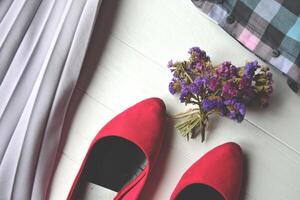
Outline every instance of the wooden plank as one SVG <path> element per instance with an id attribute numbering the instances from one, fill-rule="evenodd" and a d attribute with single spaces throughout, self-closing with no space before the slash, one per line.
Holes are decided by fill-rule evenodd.
<path id="1" fill-rule="evenodd" d="M 240 124 L 234 122 L 227 119 L 220 119 L 213 122 L 208 132 L 209 134 L 207 142 L 202 144 L 199 139 L 188 142 L 171 128 L 169 130 L 167 144 L 165 144 L 161 160 L 157 168 L 160 171 L 154 172 L 153 177 L 148 186 L 144 195 L 152 199 L 167 199 L 184 171 L 195 161 L 211 148 L 228 141 L 234 141 L 240 144 L 244 152 L 245 161 L 245 175 L 243 199 L 294 199 L 298 197 L 300 193 L 300 188 L 296 186 L 300 184 L 299 174 L 300 168 L 300 156 L 295 152 L 261 130 L 246 121 Z M 101 115 L 102 109 L 106 110 L 107 108 L 115 114 L 119 112 L 143 98 L 153 95 L 163 98 L 165 100 L 169 114 L 174 114 L 183 108 L 176 98 L 169 95 L 166 86 L 169 78 L 168 71 L 158 67 L 143 56 L 137 53 L 121 42 L 110 36 L 107 42 L 106 49 L 99 64 L 93 73 L 94 75 L 93 79 L 89 81 L 89 85 L 83 98 L 82 103 L 78 109 L 84 114 L 78 113 L 76 119 L 73 123 L 77 125 L 85 133 L 84 129 L 88 130 L 85 123 L 86 113 L 94 113 L 89 115 L 90 122 L 89 127 L 98 126 L 97 117 Z M 88 66 L 83 72 L 81 78 L 78 88 L 84 88 L 86 74 L 91 73 Z M 96 104 L 103 105 L 96 109 Z M 80 109 L 81 105 L 84 109 Z"/>
<path id="2" fill-rule="evenodd" d="M 112 35 L 150 60 L 164 68 L 169 59 L 183 59 L 187 57 L 187 49 L 193 46 L 199 46 L 207 51 L 211 56 L 214 63 L 219 63 L 225 60 L 229 60 L 238 65 L 244 64 L 245 60 L 252 60 L 257 59 L 254 55 L 249 52 L 214 23 L 202 15 L 198 9 L 189 1 L 183 0 L 178 0 L 175 2 L 171 0 L 154 0 L 150 2 L 135 0 L 127 0 L 126 3 L 122 1 L 110 1 L 104 2 L 102 12 L 98 24 L 99 30 L 107 30 L 109 28 Z M 289 147 L 300 153 L 300 125 L 299 120 L 300 106 L 300 98 L 289 89 L 286 84 L 286 78 L 278 72 L 274 70 L 274 94 L 269 108 L 265 110 L 248 112 L 246 119 L 252 122 Z M 115 15 L 112 15 L 112 10 L 117 10 Z M 105 23 L 107 21 L 113 22 L 113 25 Z M 140 66 L 142 63 L 135 63 Z"/>
<path id="3" fill-rule="evenodd" d="M 67 121 L 71 121 L 68 127 L 64 126 L 65 129 L 71 133 L 70 136 L 73 134 L 79 135 L 88 141 L 91 141 L 102 127 L 114 116 L 113 111 L 101 104 L 91 97 L 87 95 L 81 90 L 76 88 L 73 95 L 68 112 L 67 117 Z M 87 105 L 94 108 L 92 109 L 86 108 Z"/>
<path id="4" fill-rule="evenodd" d="M 218 122 L 214 131 L 210 136 L 209 141 L 202 145 L 199 140 L 187 142 L 177 134 L 172 136 L 165 142 L 170 145 L 165 145 L 157 168 L 154 172 L 152 177 L 143 194 L 144 199 L 168 199 L 178 181 L 187 168 L 195 161 L 201 157 L 207 151 L 218 145 L 228 141 L 234 141 L 242 146 L 244 157 L 244 178 L 243 189 L 241 199 L 272 199 L 276 200 L 283 199 L 297 199 L 300 193 L 299 185 L 299 156 L 295 153 L 261 132 L 255 127 L 247 123 L 237 124 L 228 120 L 222 120 L 222 122 Z M 171 131 L 167 134 L 171 135 L 175 133 Z"/>
<path id="5" fill-rule="evenodd" d="M 244 172 L 245 174 L 243 194 L 244 199 L 294 199 L 298 197 L 300 193 L 299 182 L 300 159 L 297 154 L 277 141 L 265 134 L 258 129 L 247 122 L 240 124 L 235 123 L 229 120 L 215 120 L 213 132 L 210 132 L 209 138 L 207 142 L 201 143 L 199 139 L 187 141 L 173 130 L 171 121 L 168 122 L 167 137 L 163 147 L 161 156 L 146 188 L 142 199 L 168 199 L 176 184 L 186 169 L 209 150 L 220 144 L 229 141 L 234 141 L 241 145 L 244 153 Z M 106 120 L 99 120 L 99 116 L 106 112 L 106 108 L 96 101 L 92 99 L 88 95 L 84 95 L 81 102 L 77 116 L 71 125 L 77 127 L 84 132 L 88 132 L 92 129 L 97 129 L 99 124 Z M 76 174 L 75 169 L 70 162 L 64 164 L 65 160 L 61 160 L 60 165 L 57 170 L 53 186 L 52 193 L 53 199 L 61 199 L 55 194 L 60 194 L 60 197 L 65 196 L 68 190 L 67 188 L 61 188 L 60 185 L 67 185 L 69 188 Z M 78 154 L 85 155 L 85 150 L 77 150 L 87 146 L 84 137 L 76 133 L 75 129 L 71 127 L 69 143 L 65 148 L 64 153 L 72 162 L 79 166 L 79 164 L 83 158 L 78 159 Z M 88 126 L 85 122 L 85 113 L 94 113 L 89 116 L 90 122 Z M 128 104 L 124 102 L 121 104 Z M 72 173 L 70 174 L 70 167 Z"/>
<path id="6" fill-rule="evenodd" d="M 237 64 L 242 64 L 245 59 L 255 59 L 255 57 L 244 49 L 236 42 L 210 21 L 202 17 L 190 1 L 180 0 L 175 1 L 167 0 L 154 0 L 150 2 L 134 0 L 120 1 L 112 0 L 103 2 L 100 18 L 96 23 L 96 30 L 93 36 L 76 92 L 71 105 L 73 112 L 70 119 L 69 136 L 65 146 L 63 155 L 55 175 L 50 194 L 50 199 L 65 199 L 90 142 L 104 124 L 116 114 L 140 100 L 148 97 L 155 96 L 162 98 L 166 103 L 169 116 L 185 109 L 176 98 L 169 94 L 167 88 L 171 76 L 165 66 L 166 62 L 172 58 L 184 59 L 187 55 L 185 50 L 192 46 L 198 45 L 206 49 L 216 63 L 229 58 Z M 299 97 L 295 95 L 288 89 L 282 76 L 275 72 L 275 93 L 269 109 L 259 111 L 251 110 L 247 113 L 247 120 L 241 124 L 225 119 L 214 120 L 208 131 L 208 140 L 203 144 L 197 139 L 188 142 L 172 129 L 172 122 L 168 122 L 167 138 L 165 142 L 161 156 L 145 189 L 142 199 L 168 199 L 175 186 L 183 173 L 189 166 L 211 148 L 228 141 L 234 141 L 241 145 L 244 153 L 245 175 L 241 199 L 272 199 L 277 200 L 298 199 L 300 192 L 300 157 L 298 153 L 300 149 L 299 134 L 300 126 L 297 115 L 299 111 Z"/>
<path id="7" fill-rule="evenodd" d="M 66 199 L 74 179 L 79 169 L 80 165 L 71 160 L 69 157 L 63 154 L 61 158 L 53 178 L 52 185 L 50 189 L 49 198 L 49 200 L 59 200 Z"/>

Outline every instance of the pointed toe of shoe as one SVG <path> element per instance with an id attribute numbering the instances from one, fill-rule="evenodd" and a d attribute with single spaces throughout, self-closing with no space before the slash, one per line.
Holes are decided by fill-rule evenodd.
<path id="1" fill-rule="evenodd" d="M 90 170 L 89 175 L 91 180 L 98 183 L 99 181 L 103 185 L 108 185 L 110 189 L 112 185 L 117 187 L 118 193 L 115 199 L 138 199 L 140 193 L 145 184 L 151 168 L 153 168 L 155 161 L 159 154 L 164 136 L 165 109 L 166 110 L 164 102 L 158 98 L 150 98 L 137 103 L 116 116 L 105 125 L 98 133 L 93 140 L 77 175 L 70 190 L 68 199 L 72 199 L 74 194 L 78 191 L 80 180 L 87 179 L 87 171 Z M 135 178 L 134 180 L 130 180 L 127 185 L 125 185 L 116 179 L 112 183 L 108 180 L 102 182 L 97 179 L 100 175 L 106 177 L 97 171 L 97 178 L 92 174 L 96 171 L 94 161 L 102 162 L 107 164 L 107 161 L 100 160 L 106 158 L 110 158 L 111 156 L 115 159 L 108 159 L 108 163 L 113 160 L 123 162 L 123 158 L 136 161 L 139 169 L 144 168 Z M 121 180 L 133 171 L 124 163 L 125 176 L 122 175 Z M 102 149 L 106 149 L 110 150 L 109 155 L 104 154 L 99 156 Z M 145 158 L 146 163 L 145 166 L 139 166 Z M 118 174 L 122 167 L 114 169 Z M 133 159 L 137 157 L 137 161 Z M 113 150 L 108 149 L 113 147 Z M 124 150 L 124 143 L 126 147 Z M 129 172 L 125 170 L 130 169 Z M 88 166 L 94 166 L 89 168 Z M 119 157 L 117 156 L 123 154 Z"/>
<path id="2" fill-rule="evenodd" d="M 149 98 L 142 101 L 135 105 L 137 107 L 142 107 L 142 109 L 146 107 L 150 107 L 148 108 L 153 111 L 154 113 L 155 111 L 157 115 L 161 115 L 163 114 L 164 116 L 166 108 L 166 107 L 162 99 L 154 97 L 153 98 Z"/>
<path id="3" fill-rule="evenodd" d="M 160 149 L 159 145 L 162 143 L 166 109 L 164 102 L 158 98 L 149 98 L 138 103 L 129 108 L 121 113 L 115 117 L 101 129 L 97 136 L 94 140 L 98 140 L 101 138 L 110 136 L 114 136 L 123 138 L 129 140 L 139 146 L 147 156 L 150 166 L 156 155 L 156 151 Z"/>
<path id="4" fill-rule="evenodd" d="M 212 188 L 220 194 L 226 200 L 238 200 L 242 181 L 242 152 L 240 146 L 236 144 L 231 142 L 232 143 L 226 143 L 215 148 L 210 151 L 192 165 L 183 176 L 179 182 L 172 196 L 174 200 L 178 194 L 186 187 L 193 184 L 202 184 L 208 186 Z"/>

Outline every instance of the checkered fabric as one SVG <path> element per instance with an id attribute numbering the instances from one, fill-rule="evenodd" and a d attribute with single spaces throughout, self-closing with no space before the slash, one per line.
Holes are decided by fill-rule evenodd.
<path id="1" fill-rule="evenodd" d="M 194 4 L 202 10 L 206 14 L 219 24 L 222 28 L 236 39 L 243 45 L 258 56 L 264 60 L 277 68 L 293 80 L 300 85 L 300 4 L 300 0 L 209 0 L 192 0 Z"/>

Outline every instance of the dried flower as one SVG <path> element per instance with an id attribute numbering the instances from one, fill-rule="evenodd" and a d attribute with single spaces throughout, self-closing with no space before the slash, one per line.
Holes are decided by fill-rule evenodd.
<path id="1" fill-rule="evenodd" d="M 194 138 L 200 133 L 202 136 L 202 142 L 205 138 L 205 131 L 210 115 L 217 115 L 229 118 L 238 122 L 243 121 L 246 113 L 246 105 L 253 104 L 259 104 L 262 108 L 268 105 L 270 95 L 273 91 L 272 84 L 272 74 L 267 67 L 260 66 L 257 61 L 247 62 L 243 67 L 237 67 L 227 60 L 218 66 L 213 66 L 209 57 L 206 52 L 197 47 L 193 47 L 187 52 L 191 55 L 187 61 L 177 62 L 169 61 L 167 66 L 171 70 L 173 77 L 169 85 L 169 90 L 172 95 L 178 94 L 180 102 L 197 106 L 196 108 L 184 113 L 178 114 L 175 118 L 184 119 L 176 124 L 176 128 L 180 131 L 183 136 Z"/>

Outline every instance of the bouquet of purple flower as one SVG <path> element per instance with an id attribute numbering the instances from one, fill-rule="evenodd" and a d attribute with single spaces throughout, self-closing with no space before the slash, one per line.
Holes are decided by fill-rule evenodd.
<path id="1" fill-rule="evenodd" d="M 169 85 L 169 90 L 171 94 L 179 94 L 180 102 L 197 106 L 197 107 L 186 112 L 175 116 L 176 119 L 181 119 L 175 126 L 183 136 L 194 138 L 200 133 L 202 137 L 202 143 L 205 138 L 205 131 L 210 115 L 218 115 L 223 117 L 227 117 L 238 122 L 242 121 L 246 113 L 246 105 L 259 105 L 263 107 L 267 106 L 272 89 L 272 74 L 268 67 L 262 67 L 257 61 L 247 62 L 245 66 L 237 67 L 227 61 L 217 66 L 213 66 L 209 56 L 206 55 L 206 52 L 197 47 L 194 47 L 189 50 L 190 57 L 187 61 L 177 62 L 169 61 L 168 66 L 172 73 L 173 77 Z"/>

